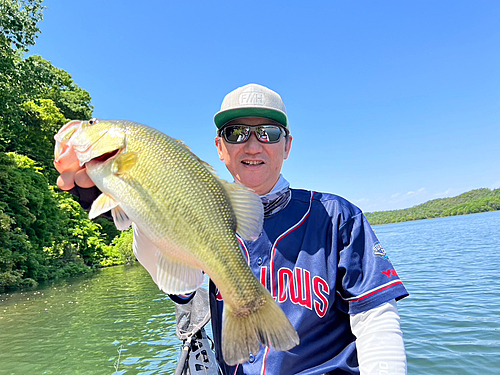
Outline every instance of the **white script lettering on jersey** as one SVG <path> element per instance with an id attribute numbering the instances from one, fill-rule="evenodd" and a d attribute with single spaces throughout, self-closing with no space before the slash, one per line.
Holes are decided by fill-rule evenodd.
<path id="1" fill-rule="evenodd" d="M 317 315 L 322 319 L 325 315 L 329 304 L 328 297 L 330 293 L 330 289 L 326 281 L 322 278 L 318 276 L 311 277 L 311 272 L 307 270 L 297 267 L 294 270 L 284 267 L 278 270 L 278 297 L 275 297 L 278 303 L 285 303 L 288 299 L 293 303 L 315 311 Z M 260 279 L 262 285 L 269 289 L 268 280 L 268 266 L 261 266 Z M 219 291 L 217 291 L 217 301 L 223 301 L 222 297 Z"/>

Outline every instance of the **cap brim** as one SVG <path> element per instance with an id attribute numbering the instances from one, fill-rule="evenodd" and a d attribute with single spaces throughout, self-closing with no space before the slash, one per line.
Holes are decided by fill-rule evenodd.
<path id="1" fill-rule="evenodd" d="M 275 109 L 250 107 L 252 108 L 239 108 L 226 110 L 218 112 L 214 117 L 214 121 L 218 129 L 221 129 L 227 122 L 237 118 L 248 117 L 261 117 L 270 119 L 278 122 L 287 128 L 287 118 L 286 114 L 282 112 Z"/>

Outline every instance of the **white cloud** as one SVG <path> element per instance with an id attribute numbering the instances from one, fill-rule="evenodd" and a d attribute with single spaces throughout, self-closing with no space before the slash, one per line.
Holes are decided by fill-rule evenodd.
<path id="1" fill-rule="evenodd" d="M 396 210 L 408 208 L 424 203 L 427 201 L 438 198 L 449 197 L 456 192 L 450 188 L 437 194 L 434 194 L 424 187 L 421 188 L 409 191 L 405 193 L 397 192 L 391 195 L 384 197 L 373 198 L 367 199 L 368 198 L 359 199 L 353 202 L 362 208 L 364 212 L 369 212 L 391 210 Z"/>
<path id="2" fill-rule="evenodd" d="M 497 189 L 500 188 L 500 181 L 498 181 L 496 182 L 491 185 L 490 186 L 489 188 L 493 190 L 493 189 Z"/>
<path id="3" fill-rule="evenodd" d="M 421 194 L 426 191 L 425 187 L 423 187 L 421 188 L 415 192 L 413 191 L 409 191 L 407 194 L 408 196 L 418 194 L 416 195 Z"/>
<path id="4" fill-rule="evenodd" d="M 369 205 L 366 205 L 373 211 L 388 210 L 401 209 L 411 207 L 422 203 L 427 200 L 428 193 L 425 187 L 422 187 L 417 190 L 408 191 L 407 193 L 398 192 L 391 195 L 387 198 L 379 198 L 376 200 L 371 200 Z"/>
<path id="5" fill-rule="evenodd" d="M 443 192 L 440 192 L 433 194 L 434 199 L 435 198 L 440 198 L 451 197 L 449 196 L 453 195 L 453 190 L 452 188 L 448 188 L 447 190 Z"/>
<path id="6" fill-rule="evenodd" d="M 351 201 L 355 204 L 358 205 L 365 203 L 368 203 L 370 200 L 366 198 L 362 198 L 360 199 L 355 200 Z"/>

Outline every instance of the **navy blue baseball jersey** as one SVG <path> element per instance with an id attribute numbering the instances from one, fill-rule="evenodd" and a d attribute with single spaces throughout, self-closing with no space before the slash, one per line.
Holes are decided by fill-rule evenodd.
<path id="1" fill-rule="evenodd" d="M 268 289 L 287 316 L 299 334 L 301 344 L 284 353 L 263 346 L 259 352 L 252 354 L 248 362 L 233 367 L 226 366 L 221 357 L 221 330 L 223 298 L 211 282 L 210 288 L 213 331 L 217 357 L 225 374 L 295 374 L 308 375 L 329 373 L 334 374 L 359 374 L 354 337 L 350 328 L 349 315 L 363 312 L 395 299 L 401 299 L 408 294 L 380 243 L 360 209 L 341 197 L 335 195 L 292 189 L 290 202 L 283 210 L 265 219 L 263 233 L 255 242 L 247 242 L 239 239 L 252 271 Z"/>

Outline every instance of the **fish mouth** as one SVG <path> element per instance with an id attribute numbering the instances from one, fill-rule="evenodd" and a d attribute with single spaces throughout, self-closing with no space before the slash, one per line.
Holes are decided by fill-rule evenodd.
<path id="1" fill-rule="evenodd" d="M 119 152 L 123 150 L 124 148 L 117 145 L 111 146 L 107 146 L 102 144 L 105 138 L 105 136 L 109 134 L 109 129 L 107 129 L 101 133 L 97 139 L 91 142 L 88 138 L 77 139 L 73 144 L 79 161 L 81 166 L 82 166 L 92 161 L 99 163 L 103 163 L 116 156 Z M 113 150 L 109 150 L 113 147 L 117 147 Z"/>
<path id="2" fill-rule="evenodd" d="M 77 135 L 81 128 L 81 121 L 75 120 L 71 121 L 64 125 L 54 137 L 55 141 L 54 158 L 57 162 L 60 158 L 64 159 L 68 154 L 70 148 L 71 140 L 73 136 Z"/>
<path id="3" fill-rule="evenodd" d="M 84 164 L 90 163 L 91 162 L 104 163 L 118 155 L 121 151 L 121 149 L 117 149 L 112 151 L 111 151 L 95 157 L 85 162 Z"/>

